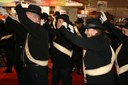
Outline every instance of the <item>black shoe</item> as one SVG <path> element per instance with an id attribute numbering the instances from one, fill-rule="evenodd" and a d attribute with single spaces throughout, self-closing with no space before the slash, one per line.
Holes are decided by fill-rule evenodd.
<path id="1" fill-rule="evenodd" d="M 12 73 L 12 71 L 10 70 L 4 70 L 3 73 Z"/>

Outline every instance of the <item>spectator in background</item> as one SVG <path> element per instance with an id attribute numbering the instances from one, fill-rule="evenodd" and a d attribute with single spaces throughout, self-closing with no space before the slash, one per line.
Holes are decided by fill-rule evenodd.
<path id="1" fill-rule="evenodd" d="M 81 35 L 81 36 L 86 37 L 86 34 L 84 33 L 85 31 L 84 24 L 84 20 L 81 18 L 77 18 L 76 22 L 75 20 L 75 25 L 78 29 L 78 30 Z"/>
<path id="2" fill-rule="evenodd" d="M 128 18 L 123 19 L 123 23 L 122 21 L 123 25 L 128 24 Z"/>
<path id="3" fill-rule="evenodd" d="M 73 57 L 74 65 L 78 74 L 81 74 L 83 70 L 82 71 L 82 66 L 83 62 L 82 64 L 83 53 L 83 49 L 75 45 L 74 46 Z M 75 25 L 74 30 L 76 35 L 82 37 L 86 37 L 86 34 L 83 32 L 85 32 L 84 23 L 83 25 L 84 22 L 82 18 L 77 18 L 76 22 L 75 20 Z"/>
<path id="4" fill-rule="evenodd" d="M 51 27 L 52 27 L 52 23 L 54 19 L 52 16 L 53 15 L 49 15 L 48 17 L 48 21 Z"/>
<path id="5" fill-rule="evenodd" d="M 14 51 L 15 46 L 14 35 L 13 36 L 13 31 L 9 29 L 8 24 L 7 26 L 4 22 L 3 25 L 1 29 L 0 38 L 0 44 L 4 51 L 4 55 L 5 53 L 4 57 L 5 56 L 7 61 L 6 64 L 6 69 L 2 72 L 7 73 L 11 73 L 12 72 L 12 68 L 14 64 L 14 53 L 15 49 Z"/>
<path id="6" fill-rule="evenodd" d="M 56 28 L 57 24 L 56 26 L 57 22 L 56 19 L 58 15 L 59 17 L 60 13 L 59 11 L 55 11 L 55 13 L 53 15 L 54 21 L 53 19 L 52 25 L 53 27 L 52 28 L 56 29 L 57 27 Z"/>

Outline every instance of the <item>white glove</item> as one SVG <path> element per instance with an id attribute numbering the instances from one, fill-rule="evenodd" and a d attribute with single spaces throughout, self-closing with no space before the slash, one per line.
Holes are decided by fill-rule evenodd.
<path id="1" fill-rule="evenodd" d="M 74 33 L 74 27 L 73 26 L 69 24 L 68 28 L 69 27 L 70 28 L 70 32 Z"/>
<path id="2" fill-rule="evenodd" d="M 40 23 L 42 27 L 46 22 L 44 19 L 41 19 L 41 23 Z"/>
<path id="3" fill-rule="evenodd" d="M 22 0 L 21 5 L 23 8 L 28 8 L 29 4 L 30 3 L 24 2 Z"/>
<path id="4" fill-rule="evenodd" d="M 66 29 L 68 27 L 66 22 L 65 22 L 61 25 L 64 26 Z"/>
<path id="5" fill-rule="evenodd" d="M 107 19 L 107 18 L 104 12 L 102 10 L 101 14 L 102 13 L 100 17 L 101 22 L 104 23 Z"/>
<path id="6" fill-rule="evenodd" d="M 0 8 L 0 12 L 3 16 L 8 15 L 7 11 L 5 11 L 7 10 L 1 7 Z"/>

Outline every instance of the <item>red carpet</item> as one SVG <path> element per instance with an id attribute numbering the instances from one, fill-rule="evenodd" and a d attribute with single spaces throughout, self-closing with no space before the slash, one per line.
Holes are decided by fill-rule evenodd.
<path id="1" fill-rule="evenodd" d="M 10 85 L 8 84 L 14 85 L 18 85 L 16 74 L 14 70 L 13 69 L 13 73 L 2 73 L 4 69 L 5 71 L 5 68 L 0 68 L 0 85 Z"/>
<path id="2" fill-rule="evenodd" d="M 11 85 L 9 84 L 14 85 L 18 85 L 16 74 L 14 70 L 14 68 L 12 73 L 2 73 L 3 70 L 5 70 L 5 68 L 0 68 L 0 85 Z M 75 72 L 73 72 L 73 85 L 83 85 L 83 79 L 82 75 L 79 75 Z M 51 72 L 49 72 L 49 85 L 51 85 Z"/>

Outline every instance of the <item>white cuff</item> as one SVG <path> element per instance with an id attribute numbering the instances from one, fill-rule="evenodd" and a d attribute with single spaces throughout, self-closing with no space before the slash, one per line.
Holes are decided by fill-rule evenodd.
<path id="1" fill-rule="evenodd" d="M 69 24 L 70 32 L 74 33 L 74 27 L 73 26 Z"/>

